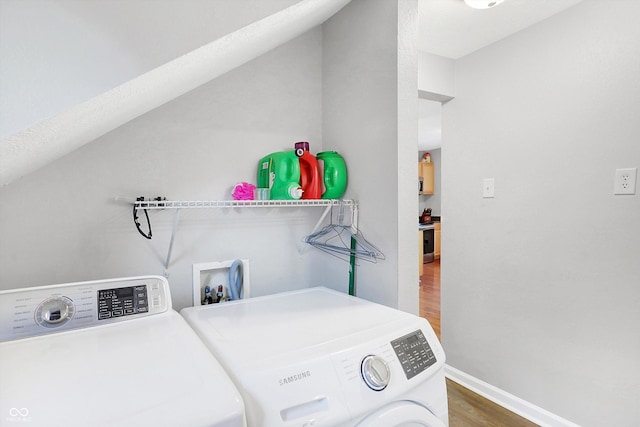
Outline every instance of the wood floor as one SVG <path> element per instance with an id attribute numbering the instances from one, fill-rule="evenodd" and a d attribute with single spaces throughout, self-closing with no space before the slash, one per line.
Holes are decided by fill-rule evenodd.
<path id="1" fill-rule="evenodd" d="M 437 336 L 441 340 L 440 327 L 440 308 L 441 304 L 440 297 L 440 259 L 436 259 L 433 263 L 424 264 L 423 274 L 420 278 L 420 316 L 425 318 L 429 321 Z"/>
<path id="2" fill-rule="evenodd" d="M 449 427 L 535 427 L 535 424 L 511 412 L 483 397 L 472 392 L 447 378 L 447 389 L 449 409 Z M 420 279 L 420 316 L 427 318 L 440 340 L 440 260 L 438 259 L 431 263 L 424 265 L 424 272 Z"/>

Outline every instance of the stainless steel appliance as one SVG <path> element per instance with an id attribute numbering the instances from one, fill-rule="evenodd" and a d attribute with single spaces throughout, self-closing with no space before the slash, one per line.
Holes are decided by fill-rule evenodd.
<path id="1" fill-rule="evenodd" d="M 425 264 L 430 263 L 434 261 L 434 241 L 435 237 L 434 232 L 434 226 L 432 225 L 424 227 L 426 226 L 421 227 L 423 230 L 423 263 Z"/>

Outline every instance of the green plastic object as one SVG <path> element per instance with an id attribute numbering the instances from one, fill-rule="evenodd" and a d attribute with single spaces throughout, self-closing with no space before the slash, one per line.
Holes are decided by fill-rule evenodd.
<path id="1" fill-rule="evenodd" d="M 270 199 L 275 200 L 285 200 L 300 199 L 302 195 L 300 184 L 300 167 L 299 160 L 294 150 L 272 153 L 264 157 L 259 161 L 257 175 L 257 188 L 270 188 Z"/>
<path id="2" fill-rule="evenodd" d="M 325 190 L 322 195 L 322 199 L 338 199 L 342 197 L 346 191 L 347 181 L 347 170 L 345 161 L 343 157 L 335 151 L 326 151 L 318 153 L 316 157 L 322 164 L 324 184 Z"/>

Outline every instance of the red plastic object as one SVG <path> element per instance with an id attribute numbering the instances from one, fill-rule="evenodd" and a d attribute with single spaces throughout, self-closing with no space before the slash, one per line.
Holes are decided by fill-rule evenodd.
<path id="1" fill-rule="evenodd" d="M 299 155 L 300 169 L 300 185 L 303 191 L 302 199 L 320 199 L 322 195 L 322 190 L 323 180 L 317 159 L 309 151 L 305 150 Z"/>

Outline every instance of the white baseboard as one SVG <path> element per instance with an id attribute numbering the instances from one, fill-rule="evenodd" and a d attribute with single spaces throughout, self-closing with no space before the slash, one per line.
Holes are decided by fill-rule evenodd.
<path id="1" fill-rule="evenodd" d="M 446 377 L 477 394 L 482 396 L 518 415 L 542 427 L 581 427 L 574 423 L 509 393 L 463 372 L 451 366 L 445 364 L 444 370 Z"/>

